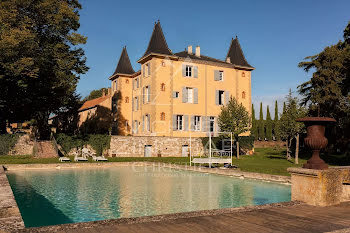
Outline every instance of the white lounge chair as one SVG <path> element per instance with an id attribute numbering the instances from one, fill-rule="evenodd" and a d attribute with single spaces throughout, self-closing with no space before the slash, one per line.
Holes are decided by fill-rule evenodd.
<path id="1" fill-rule="evenodd" d="M 107 159 L 103 156 L 95 156 L 93 155 L 92 157 L 93 161 L 108 161 L 108 159 Z"/>
<path id="2" fill-rule="evenodd" d="M 88 160 L 84 155 L 80 157 L 77 155 L 74 157 L 74 161 L 78 162 L 79 161 L 88 161 Z"/>
<path id="3" fill-rule="evenodd" d="M 60 157 L 59 160 L 61 162 L 67 162 L 71 161 L 70 158 L 66 157 Z"/>

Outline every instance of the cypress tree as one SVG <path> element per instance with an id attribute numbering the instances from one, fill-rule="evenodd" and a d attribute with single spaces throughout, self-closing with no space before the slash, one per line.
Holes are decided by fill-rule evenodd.
<path id="1" fill-rule="evenodd" d="M 273 125 L 274 137 L 275 135 L 276 140 L 279 140 L 279 133 L 278 129 L 279 129 L 278 125 L 279 121 L 278 112 L 278 104 L 276 99 L 275 104 L 275 113 Z"/>
<path id="2" fill-rule="evenodd" d="M 252 104 L 252 122 L 251 135 L 255 137 L 256 140 L 257 138 L 257 125 L 256 121 L 255 114 L 254 104 Z"/>
<path id="3" fill-rule="evenodd" d="M 258 125 L 258 137 L 262 139 L 262 141 L 265 137 L 264 121 L 263 117 L 262 102 L 260 104 L 259 124 Z"/>
<path id="4" fill-rule="evenodd" d="M 273 124 L 271 117 L 269 109 L 269 106 L 267 106 L 266 122 L 265 124 L 266 126 L 266 136 L 267 140 L 271 141 L 272 139 L 272 122 Z"/>

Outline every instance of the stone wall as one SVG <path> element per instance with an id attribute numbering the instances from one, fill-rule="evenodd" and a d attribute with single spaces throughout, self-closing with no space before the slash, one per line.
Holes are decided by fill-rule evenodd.
<path id="1" fill-rule="evenodd" d="M 34 141 L 30 139 L 29 135 L 27 133 L 26 135 L 20 136 L 14 147 L 14 148 L 11 149 L 9 153 L 11 155 L 32 155 L 33 153 Z"/>
<path id="2" fill-rule="evenodd" d="M 109 156 L 116 157 L 144 157 L 145 155 L 146 146 L 151 146 L 151 157 L 178 157 L 185 156 L 186 153 L 182 151 L 187 149 L 182 147 L 187 147 L 189 152 L 190 144 L 190 138 L 178 137 L 172 137 L 150 136 L 112 136 L 110 145 Z M 196 156 L 203 154 L 204 150 L 201 138 L 192 138 L 191 141 L 192 154 Z"/>

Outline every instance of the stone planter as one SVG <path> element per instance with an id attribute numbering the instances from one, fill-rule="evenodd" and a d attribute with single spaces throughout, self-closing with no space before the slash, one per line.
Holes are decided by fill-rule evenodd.
<path id="1" fill-rule="evenodd" d="M 308 160 L 306 164 L 304 164 L 302 168 L 323 170 L 328 169 L 328 165 L 319 157 L 320 150 L 325 148 L 329 142 L 325 136 L 325 128 L 326 124 L 331 122 L 335 122 L 335 118 L 319 117 L 306 117 L 297 119 L 298 122 L 304 122 L 307 128 L 307 136 L 304 140 L 305 144 L 312 150 L 312 157 Z"/>

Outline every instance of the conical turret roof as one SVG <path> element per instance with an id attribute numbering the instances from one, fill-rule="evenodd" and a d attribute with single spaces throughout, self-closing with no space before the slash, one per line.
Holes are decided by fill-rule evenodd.
<path id="1" fill-rule="evenodd" d="M 159 21 L 155 23 L 151 38 L 150 39 L 147 50 L 146 51 L 143 56 L 144 57 L 149 54 L 151 53 L 155 53 L 167 55 L 172 55 L 172 53 L 168 46 L 165 38 Z"/>
<path id="2" fill-rule="evenodd" d="M 132 66 L 127 52 L 126 47 L 124 47 L 122 51 L 121 55 L 119 59 L 118 64 L 116 68 L 114 73 L 112 74 L 114 75 L 118 73 L 123 74 L 131 74 L 135 73 L 135 72 Z"/>
<path id="3" fill-rule="evenodd" d="M 237 35 L 235 39 L 232 38 L 231 44 L 228 52 L 226 58 L 229 57 L 232 64 L 245 67 L 253 68 L 246 60 L 242 50 L 239 42 L 237 37 Z"/>

